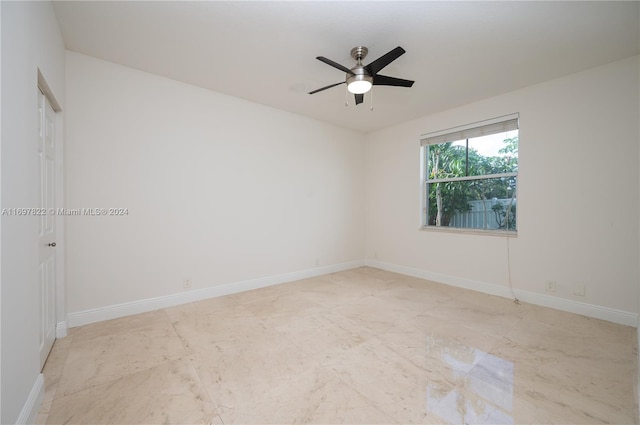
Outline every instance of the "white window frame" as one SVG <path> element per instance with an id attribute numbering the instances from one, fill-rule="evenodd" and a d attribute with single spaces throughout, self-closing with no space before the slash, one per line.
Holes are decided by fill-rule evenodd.
<path id="1" fill-rule="evenodd" d="M 455 177 L 442 179 L 429 179 L 428 170 L 428 146 L 431 145 L 462 140 L 519 129 L 519 113 L 506 115 L 422 135 L 420 139 L 420 155 L 421 179 L 420 216 L 421 230 L 469 233 L 477 233 L 485 235 L 501 235 L 516 236 L 518 229 L 492 229 L 462 228 L 443 226 L 428 225 L 428 185 L 436 183 L 475 180 L 486 180 L 494 178 L 516 177 L 516 194 L 518 172 L 503 173 L 472 176 Z"/>

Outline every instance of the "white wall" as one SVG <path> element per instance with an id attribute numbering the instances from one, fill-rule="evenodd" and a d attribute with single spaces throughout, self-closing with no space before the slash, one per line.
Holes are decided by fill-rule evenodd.
<path id="1" fill-rule="evenodd" d="M 544 293 L 544 282 L 550 280 L 558 281 L 558 291 L 553 296 L 634 314 L 638 312 L 639 252 L 639 178 L 638 169 L 639 141 L 638 56 L 389 128 L 368 135 L 366 142 L 366 255 L 370 262 L 426 271 L 448 283 L 463 282 L 479 288 L 496 285 L 504 287 L 508 284 L 506 238 L 457 234 L 433 231 L 420 231 L 420 135 L 426 133 L 516 112 L 520 113 L 518 212 L 518 237 L 510 239 L 513 283 L 516 288 L 534 293 Z M 586 295 L 581 297 L 573 295 L 574 284 L 586 284 Z"/>
<path id="2" fill-rule="evenodd" d="M 38 68 L 42 73 L 57 100 L 64 107 L 64 47 L 51 4 L 47 2 L 2 2 L 1 7 L 2 102 L 1 155 L 1 208 L 38 207 L 37 117 Z M 1 331 L 1 383 L 2 409 L 0 420 L 3 424 L 12 424 L 27 418 L 23 416 L 35 383 L 39 381 L 38 321 L 39 311 L 37 292 L 37 218 L 2 216 L 1 221 Z"/>
<path id="3" fill-rule="evenodd" d="M 182 292 L 183 278 L 192 278 L 193 289 L 197 289 L 364 259 L 364 135 L 313 120 L 71 52 L 67 52 L 66 175 L 66 204 L 68 208 L 113 207 L 129 208 L 127 217 L 66 217 L 67 297 L 69 314 Z"/>

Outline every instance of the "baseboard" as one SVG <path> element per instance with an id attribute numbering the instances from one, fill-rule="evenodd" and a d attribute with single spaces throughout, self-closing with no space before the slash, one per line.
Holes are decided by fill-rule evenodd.
<path id="1" fill-rule="evenodd" d="M 67 331 L 68 327 L 66 321 L 62 321 L 64 322 L 58 322 L 56 326 L 56 338 L 63 338 L 67 336 Z"/>
<path id="2" fill-rule="evenodd" d="M 16 425 L 34 424 L 44 397 L 44 378 L 43 374 L 39 374 L 19 415 L 16 421 Z"/>
<path id="3" fill-rule="evenodd" d="M 640 368 L 637 363 L 638 362 L 638 358 L 640 351 L 640 317 L 639 322 L 637 328 L 637 344 L 635 356 L 636 360 L 636 375 L 634 385 L 634 389 L 636 401 L 636 423 L 640 423 L 639 418 L 640 420 Z"/>
<path id="4" fill-rule="evenodd" d="M 163 296 L 83 311 L 68 314 L 66 324 L 71 328 L 83 325 L 132 315 L 202 300 L 227 295 L 274 285 L 346 270 L 364 266 L 364 261 L 353 261 L 337 264 L 259 278 L 241 281 Z"/>
<path id="5" fill-rule="evenodd" d="M 638 327 L 638 314 L 609 308 L 576 301 L 518 289 L 514 289 L 515 295 L 520 301 L 595 318 L 634 327 Z M 488 294 L 509 298 L 514 297 L 508 287 L 479 281 L 426 271 L 420 269 L 372 260 L 366 260 L 364 264 L 368 266 L 437 282 L 466 289 L 473 290 Z"/>
<path id="6" fill-rule="evenodd" d="M 237 282 L 126 303 L 72 313 L 68 314 L 67 321 L 58 323 L 56 331 L 58 337 L 66 336 L 67 328 L 113 319 L 202 300 L 260 288 L 360 267 L 364 265 L 437 282 L 501 297 L 512 298 L 512 293 L 508 287 L 480 281 L 426 271 L 421 269 L 373 260 L 349 262 Z M 638 314 L 522 290 L 514 289 L 516 296 L 523 302 L 556 309 L 634 327 L 638 327 Z"/>
<path id="7" fill-rule="evenodd" d="M 515 290 L 516 295 L 521 301 L 541 306 L 569 312 L 633 327 L 637 327 L 638 314 L 596 305 L 576 301 L 527 291 Z"/>

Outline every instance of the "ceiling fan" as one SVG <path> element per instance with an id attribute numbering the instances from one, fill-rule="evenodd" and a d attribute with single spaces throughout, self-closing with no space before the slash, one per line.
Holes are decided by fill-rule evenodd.
<path id="1" fill-rule="evenodd" d="M 325 63 L 346 73 L 346 77 L 345 81 L 329 85 L 308 93 L 313 94 L 346 83 L 348 91 L 354 94 L 356 106 L 364 101 L 364 93 L 368 92 L 373 85 L 380 85 L 404 87 L 411 87 L 414 83 L 414 81 L 397 78 L 378 74 L 378 72 L 402 55 L 406 51 L 401 47 L 397 47 L 367 65 L 363 65 L 362 61 L 367 55 L 368 51 L 367 47 L 361 46 L 355 46 L 351 51 L 351 56 L 357 62 L 355 66 L 350 69 L 329 59 L 319 55 L 316 59 Z"/>

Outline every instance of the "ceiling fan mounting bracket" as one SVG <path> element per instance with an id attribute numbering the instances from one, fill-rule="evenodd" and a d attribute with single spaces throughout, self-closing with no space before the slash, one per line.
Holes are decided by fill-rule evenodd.
<path id="1" fill-rule="evenodd" d="M 352 58 L 357 61 L 361 61 L 367 56 L 368 52 L 368 48 L 363 46 L 357 46 L 353 48 L 352 48 L 350 53 L 351 53 Z"/>

